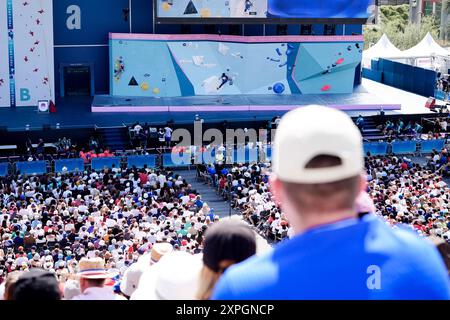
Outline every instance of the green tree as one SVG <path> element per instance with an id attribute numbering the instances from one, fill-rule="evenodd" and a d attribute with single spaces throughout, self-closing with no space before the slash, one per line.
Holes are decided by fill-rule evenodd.
<path id="1" fill-rule="evenodd" d="M 376 43 L 381 37 L 385 33 L 394 45 L 401 50 L 406 50 L 418 44 L 429 31 L 435 39 L 437 39 L 439 28 L 433 16 L 424 16 L 420 25 L 409 23 L 408 14 L 408 5 L 402 5 L 400 6 L 382 6 L 380 9 L 380 24 L 377 26 L 367 26 L 364 28 L 365 46 L 367 49 L 372 44 Z"/>

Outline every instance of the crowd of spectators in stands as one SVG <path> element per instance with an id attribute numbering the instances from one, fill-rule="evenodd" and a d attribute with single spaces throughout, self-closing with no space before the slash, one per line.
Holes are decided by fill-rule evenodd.
<path id="1" fill-rule="evenodd" d="M 143 257 L 156 260 L 162 255 L 158 250 L 158 244 L 165 243 L 165 250 L 197 254 L 202 251 L 205 231 L 219 219 L 191 186 L 180 175 L 169 171 L 145 169 L 126 169 L 112 168 L 99 172 L 93 171 L 65 174 L 48 174 L 40 176 L 9 176 L 0 179 L 0 282 L 4 286 L 18 279 L 19 273 L 39 268 L 55 274 L 62 291 L 66 288 L 66 300 L 81 292 L 74 279 L 79 274 L 83 258 L 101 258 L 105 263 L 104 267 L 108 274 L 115 274 L 113 280 L 106 281 L 106 285 L 125 296 L 132 296 L 121 291 L 119 284 L 129 267 Z M 47 281 L 46 275 L 35 276 Z M 9 288 L 3 288 L 6 297 Z"/>
<path id="2" fill-rule="evenodd" d="M 55 299 L 207 299 L 211 297 L 214 285 L 231 261 L 240 262 L 256 253 L 254 234 L 244 224 L 236 225 L 219 222 L 219 217 L 184 178 L 174 172 L 161 169 L 112 168 L 97 172 L 93 170 L 77 173 L 47 174 L 39 176 L 12 175 L 0 179 L 0 298 L 22 300 L 42 294 L 42 298 Z M 434 237 L 450 242 L 450 189 L 444 179 L 450 166 L 447 150 L 434 151 L 426 165 L 420 165 L 405 157 L 366 157 L 367 181 L 367 196 L 361 202 L 360 213 L 374 212 L 395 228 L 402 223 L 426 237 Z M 285 215 L 274 201 L 269 185 L 270 161 L 246 164 L 225 164 L 226 148 L 221 145 L 216 151 L 216 164 L 197 164 L 198 176 L 217 190 L 224 200 L 229 200 L 233 209 L 239 211 L 247 222 L 266 239 L 275 242 L 282 241 L 293 234 Z M 149 138 L 158 140 L 161 146 L 170 147 L 172 130 L 169 126 L 158 129 L 137 123 L 130 127 L 141 148 L 146 148 Z M 388 121 L 383 129 L 387 135 L 421 134 L 422 127 L 416 122 L 405 123 L 400 119 L 395 123 Z M 87 148 L 75 153 L 87 163 L 93 158 L 115 156 L 107 149 L 102 149 L 98 141 L 92 137 Z M 69 140 L 64 138 L 58 142 L 58 148 L 65 152 L 76 149 Z M 447 130 L 447 121 L 441 118 L 436 124 L 438 132 Z M 189 152 L 194 155 L 192 148 L 173 148 L 172 153 Z M 43 140 L 28 156 L 40 155 Z M 155 281 L 158 276 L 171 281 Z M 54 289 L 40 292 L 43 286 Z M 164 287 L 156 288 L 159 283 L 164 283 Z M 429 138 L 434 138 L 436 133 L 430 133 Z M 199 152 L 209 149 L 203 146 Z"/>
<path id="3" fill-rule="evenodd" d="M 366 167 L 368 171 L 368 192 L 374 202 L 377 214 L 384 218 L 388 224 L 395 225 L 401 223 L 416 229 L 422 236 L 437 236 L 449 242 L 450 236 L 450 216 L 449 212 L 450 204 L 450 189 L 442 176 L 437 173 L 434 168 L 429 166 L 437 161 L 435 157 L 425 166 L 412 162 L 409 158 L 391 157 L 366 157 Z"/>
<path id="4" fill-rule="evenodd" d="M 264 238 L 274 242 L 280 241 L 288 237 L 290 231 L 287 219 L 273 200 L 269 187 L 270 163 L 254 163 L 249 165 L 241 164 L 235 164 L 230 167 L 222 164 L 198 165 L 197 168 L 199 176 L 204 178 L 206 182 L 213 186 L 222 197 L 231 201 L 232 208 L 242 213 L 244 219 L 253 226 Z"/>

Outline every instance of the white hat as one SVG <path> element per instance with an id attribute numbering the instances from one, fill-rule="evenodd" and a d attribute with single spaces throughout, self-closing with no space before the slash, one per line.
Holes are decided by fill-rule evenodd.
<path id="1" fill-rule="evenodd" d="M 282 119 L 275 135 L 273 163 L 273 171 L 279 179 L 286 182 L 306 184 L 329 183 L 346 179 L 357 175 L 363 172 L 364 164 L 362 137 L 358 129 L 351 119 L 344 113 L 334 108 L 319 106 L 308 106 L 299 108 L 286 114 Z M 307 169 L 306 166 L 311 160 L 320 155 L 326 155 L 338 157 L 341 161 L 340 165 L 334 167 Z"/>
<path id="2" fill-rule="evenodd" d="M 188 253 L 184 252 L 176 251 L 162 257 L 159 262 L 151 267 L 142 274 L 139 283 L 138 288 L 131 297 L 131 300 L 194 300 L 198 289 L 200 272 L 203 265 L 202 260 Z M 183 272 L 180 272 L 180 266 L 183 266 Z"/>
<path id="3" fill-rule="evenodd" d="M 140 278 L 143 273 L 145 269 L 143 265 L 138 263 L 134 263 L 125 271 L 123 279 L 120 285 L 120 288 L 121 292 L 128 296 L 130 296 L 134 293 L 138 286 Z"/>
<path id="4" fill-rule="evenodd" d="M 74 297 L 80 294 L 81 294 L 81 290 L 79 286 L 79 281 L 73 280 L 67 280 L 67 281 L 64 286 L 64 299 L 66 300 L 70 300 Z"/>

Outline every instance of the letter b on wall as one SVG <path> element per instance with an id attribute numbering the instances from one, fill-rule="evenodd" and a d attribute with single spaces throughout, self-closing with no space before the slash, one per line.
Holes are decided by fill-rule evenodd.
<path id="1" fill-rule="evenodd" d="M 21 88 L 20 91 L 20 101 L 24 102 L 25 101 L 30 101 L 31 99 L 31 97 L 29 89 L 23 88 Z"/>

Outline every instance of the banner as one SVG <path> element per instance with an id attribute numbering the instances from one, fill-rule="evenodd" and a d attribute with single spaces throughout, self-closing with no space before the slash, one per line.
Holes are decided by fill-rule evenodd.
<path id="1" fill-rule="evenodd" d="M 0 107 L 10 107 L 10 91 L 9 68 L 9 61 L 8 38 L 8 26 L 7 7 L 7 3 L 2 1 L 0 4 Z"/>
<path id="2" fill-rule="evenodd" d="M 6 21 L 6 31 L 3 24 L 0 28 L 0 70 L 0 80 L 3 76 L 5 65 L 8 70 L 8 76 L 9 96 L 4 92 L 4 88 L 0 87 L 0 105 L 7 106 L 36 106 L 39 100 L 54 100 L 54 65 L 53 42 L 53 25 L 52 0 L 35 0 L 31 1 L 17 0 L 6 0 L 6 19 L 1 21 Z M 2 7 L 0 14 L 4 11 Z M 4 103 L 9 100 L 8 104 Z"/>
<path id="3" fill-rule="evenodd" d="M 367 19 L 372 14 L 375 4 L 375 0 L 266 0 L 163 0 L 156 0 L 158 18 L 267 18 L 320 18 Z"/>

